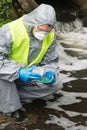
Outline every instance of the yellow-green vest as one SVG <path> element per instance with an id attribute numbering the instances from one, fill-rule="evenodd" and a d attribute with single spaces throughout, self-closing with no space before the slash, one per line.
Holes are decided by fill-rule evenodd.
<path id="1" fill-rule="evenodd" d="M 12 36 L 13 42 L 11 50 L 11 53 L 9 55 L 10 58 L 20 63 L 30 66 L 31 65 L 40 63 L 46 52 L 52 43 L 54 39 L 54 32 L 49 32 L 51 33 L 47 34 L 46 38 L 42 41 L 42 46 L 41 50 L 39 54 L 36 58 L 37 59 L 35 59 L 28 65 L 28 58 L 30 43 L 30 39 L 27 33 L 27 31 L 24 25 L 23 26 L 22 17 L 12 22 L 8 23 L 8 25 L 10 29 Z"/>

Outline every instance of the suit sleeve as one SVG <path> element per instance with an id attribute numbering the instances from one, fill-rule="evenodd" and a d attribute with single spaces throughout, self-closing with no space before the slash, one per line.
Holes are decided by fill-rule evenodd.
<path id="1" fill-rule="evenodd" d="M 4 25 L 4 26 L 0 28 L 0 79 L 6 80 L 11 82 L 18 78 L 18 71 L 19 69 L 22 65 L 8 58 L 8 54 L 10 53 L 12 44 L 13 43 L 9 27 L 6 25 Z"/>
<path id="2" fill-rule="evenodd" d="M 50 47 L 47 52 L 42 61 L 40 65 L 41 65 L 44 70 L 44 72 L 51 71 L 53 71 L 55 73 L 56 79 L 58 77 L 59 73 L 58 61 L 59 59 L 58 51 L 58 47 L 56 46 L 58 46 L 56 42 L 56 39 L 55 39 Z"/>

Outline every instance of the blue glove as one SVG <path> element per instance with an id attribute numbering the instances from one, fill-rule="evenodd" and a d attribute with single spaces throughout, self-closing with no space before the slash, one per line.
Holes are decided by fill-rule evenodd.
<path id="1" fill-rule="evenodd" d="M 51 71 L 47 71 L 49 72 L 46 72 L 41 80 L 42 83 L 49 85 L 53 84 L 55 81 L 55 73 Z"/>
<path id="2" fill-rule="evenodd" d="M 32 70 L 37 66 L 30 66 L 32 67 L 25 68 L 21 68 L 18 73 L 19 75 L 19 79 L 20 79 L 25 82 L 29 82 L 33 80 L 40 80 L 41 79 L 41 75 L 36 73 L 33 73 Z"/>

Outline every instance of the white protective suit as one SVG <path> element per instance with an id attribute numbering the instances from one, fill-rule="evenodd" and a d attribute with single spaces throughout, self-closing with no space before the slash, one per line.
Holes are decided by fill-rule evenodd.
<path id="1" fill-rule="evenodd" d="M 13 60 L 8 58 L 8 54 L 10 53 L 11 47 L 13 42 L 10 30 L 8 25 L 4 25 L 4 26 L 0 28 L 0 112 L 6 113 L 13 112 L 21 108 L 22 108 L 21 101 L 27 102 L 31 101 L 35 99 L 41 98 L 54 93 L 58 91 L 58 90 L 62 88 L 62 84 L 59 79 L 58 76 L 58 51 L 56 47 L 57 45 L 55 41 L 54 39 L 54 41 L 48 50 L 46 54 L 40 64 L 37 65 L 40 66 L 46 71 L 52 70 L 53 71 L 56 73 L 56 82 L 52 85 L 45 85 L 43 84 L 39 81 L 34 81 L 27 83 L 25 83 L 18 79 L 18 71 L 23 65 L 14 61 Z M 38 55 L 41 49 L 41 45 L 42 45 L 40 40 L 38 40 L 33 36 L 32 31 L 33 28 L 39 25 L 45 24 L 49 24 L 53 26 L 55 25 L 56 19 L 55 13 L 54 9 L 50 5 L 42 4 L 35 9 L 35 10 L 28 14 L 23 16 L 23 22 L 27 30 L 27 32 L 30 38 L 30 46 L 29 63 Z"/>

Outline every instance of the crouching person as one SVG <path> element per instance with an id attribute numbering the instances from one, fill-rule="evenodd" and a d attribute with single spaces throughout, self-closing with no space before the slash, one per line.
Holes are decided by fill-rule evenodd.
<path id="1" fill-rule="evenodd" d="M 41 4 L 34 10 L 30 13 L 25 15 L 20 18 L 5 25 L 0 28 L 0 112 L 4 113 L 5 115 L 15 117 L 18 122 L 22 122 L 26 120 L 27 116 L 23 113 L 22 108 L 22 102 L 29 102 L 33 100 L 47 96 L 55 93 L 60 89 L 62 88 L 62 85 L 59 79 L 58 74 L 59 76 L 58 67 L 58 58 L 57 49 L 56 38 L 54 30 L 56 21 L 56 16 L 54 8 L 50 5 L 45 4 Z"/>

